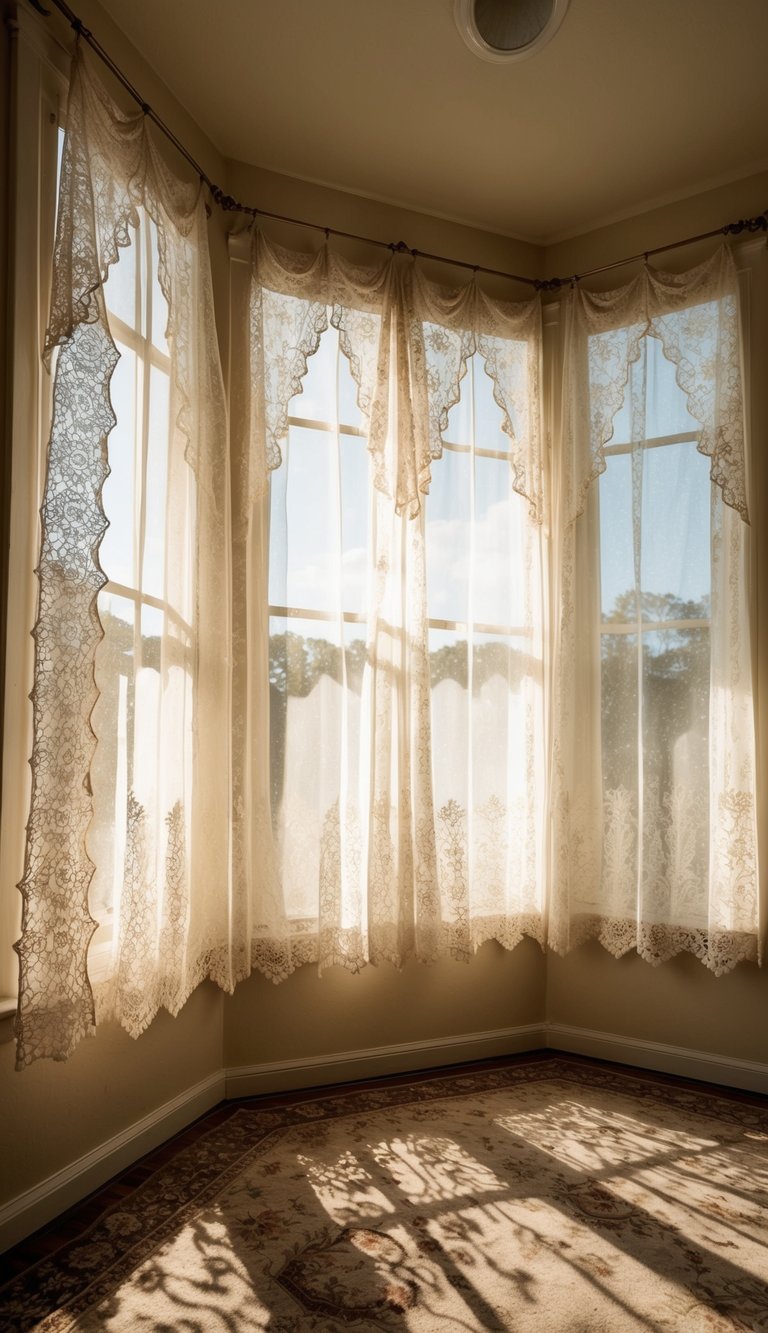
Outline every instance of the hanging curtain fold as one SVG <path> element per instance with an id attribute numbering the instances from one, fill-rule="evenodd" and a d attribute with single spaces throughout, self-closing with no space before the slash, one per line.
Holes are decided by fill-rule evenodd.
<path id="1" fill-rule="evenodd" d="M 56 349 L 53 412 L 43 503 L 33 702 L 32 792 L 24 877 L 17 1034 L 19 1067 L 41 1056 L 64 1059 L 95 1021 L 89 943 L 97 931 L 91 962 L 102 1016 L 115 1016 L 136 1036 L 164 1005 L 175 1013 L 198 982 L 209 975 L 230 989 L 236 977 L 230 954 L 229 891 L 229 735 L 221 715 L 229 695 L 229 496 L 226 416 L 214 318 L 202 192 L 175 179 L 158 155 L 142 115 L 126 117 L 114 106 L 79 49 L 73 62 L 61 172 L 47 360 Z M 167 305 L 167 328 L 138 334 L 132 351 L 115 340 L 107 311 L 104 283 L 121 267 L 135 275 L 139 249 L 149 255 L 154 237 L 157 301 Z M 109 526 L 128 533 L 124 566 L 102 568 L 100 549 Z M 118 446 L 113 429 L 123 407 L 140 422 Z M 102 494 L 113 471 L 114 511 L 105 516 Z M 128 387 L 132 361 L 144 369 Z M 131 295 L 135 279 L 126 277 L 122 288 Z"/>
<path id="2" fill-rule="evenodd" d="M 250 281 L 234 299 L 233 434 L 238 487 L 233 518 L 235 558 L 235 844 L 243 850 L 237 897 L 253 941 L 253 963 L 276 981 L 309 959 L 356 969 L 369 961 L 466 956 L 488 937 L 512 946 L 525 932 L 540 939 L 543 874 L 543 709 L 541 545 L 543 493 L 539 416 L 539 305 L 494 302 L 473 284 L 458 292 L 430 284 L 412 260 L 393 255 L 375 269 L 351 265 L 326 247 L 311 256 L 286 251 L 253 234 Z M 429 604 L 430 481 L 442 465 L 443 437 L 475 354 L 504 452 L 495 463 L 505 556 L 525 586 L 508 596 L 498 619 L 518 637 L 482 647 L 487 662 L 498 649 L 490 681 L 471 680 L 478 632 L 467 604 L 447 650 L 464 663 L 441 688 L 454 702 L 436 709 Z M 314 610 L 294 587 L 291 550 L 331 506 L 336 546 L 323 552 L 327 578 Z M 337 349 L 327 375 L 334 385 L 321 436 L 316 420 L 289 430 L 289 420 L 315 416 L 301 392 L 323 339 Z M 297 510 L 300 474 L 291 470 L 290 449 L 317 470 L 330 433 L 332 483 Z M 365 546 L 345 550 L 344 515 L 350 506 L 367 511 Z M 497 708 L 494 767 L 483 773 L 477 718 L 487 730 L 491 707 Z M 474 514 L 468 519 L 466 559 L 475 585 L 486 576 L 470 546 L 488 523 Z M 358 601 L 344 584 L 351 557 L 365 564 Z M 306 657 L 322 650 L 329 665 L 307 684 Z M 354 467 L 359 489 L 348 491 L 345 468 Z M 462 446 L 476 469 L 474 437 Z"/>
<path id="3" fill-rule="evenodd" d="M 751 676 L 747 492 L 737 277 L 726 248 L 685 275 L 646 271 L 621 290 L 599 294 L 573 289 L 566 307 L 564 397 L 558 473 L 556 587 L 558 621 L 552 708 L 552 877 L 548 943 L 561 952 L 594 935 L 616 956 L 633 948 L 653 963 L 690 950 L 717 974 L 758 955 L 754 721 Z"/>
<path id="4" fill-rule="evenodd" d="M 646 272 L 616 293 L 572 291 L 565 305 L 564 403 L 551 471 L 543 466 L 540 302 L 497 302 L 473 281 L 459 291 L 433 284 L 411 257 L 393 254 L 374 267 L 351 264 L 325 245 L 313 255 L 282 249 L 254 230 L 247 263 L 233 266 L 230 437 L 218 355 L 203 196 L 174 177 L 154 148 L 145 118 L 118 111 L 78 51 L 70 84 L 46 357 L 56 372 L 42 517 L 33 699 L 32 790 L 22 894 L 17 1067 L 44 1055 L 63 1060 L 99 1018 L 115 1018 L 136 1036 L 164 1006 L 174 1014 L 205 977 L 229 991 L 255 967 L 277 982 L 307 961 L 357 970 L 369 962 L 466 958 L 488 939 L 512 948 L 528 934 L 563 951 L 593 936 L 618 955 L 633 947 L 654 963 L 688 949 L 718 973 L 758 954 L 754 731 L 749 622 L 748 506 L 736 276 L 726 249 L 687 275 Z"/>

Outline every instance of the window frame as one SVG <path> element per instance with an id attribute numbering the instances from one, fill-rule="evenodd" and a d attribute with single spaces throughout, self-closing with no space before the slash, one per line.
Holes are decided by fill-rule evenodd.
<path id="1" fill-rule="evenodd" d="M 70 57 L 43 22 L 20 7 L 11 28 L 11 112 L 10 157 L 9 334 L 11 342 L 8 389 L 9 404 L 10 472 L 7 501 L 8 565 L 5 581 L 6 607 L 4 654 L 2 804 L 0 819 L 0 1019 L 15 1013 L 19 965 L 12 947 L 20 932 L 21 898 L 17 886 L 23 875 L 25 834 L 31 790 L 30 758 L 32 739 L 33 628 L 37 613 L 38 583 L 35 571 L 39 552 L 40 512 L 45 474 L 45 449 L 50 429 L 53 379 L 43 365 L 41 353 L 48 322 L 55 226 L 59 126 L 64 124 Z"/>

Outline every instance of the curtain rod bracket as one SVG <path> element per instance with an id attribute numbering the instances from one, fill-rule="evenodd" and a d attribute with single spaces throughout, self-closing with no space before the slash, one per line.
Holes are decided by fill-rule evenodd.
<path id="1" fill-rule="evenodd" d="M 536 279 L 534 284 L 537 291 L 555 291 L 560 290 L 567 280 L 557 277 L 546 279 Z"/>
<path id="2" fill-rule="evenodd" d="M 724 225 L 721 232 L 726 235 L 730 234 L 737 235 L 746 230 L 753 233 L 768 230 L 768 216 L 764 213 L 755 217 L 748 219 L 744 219 Z"/>

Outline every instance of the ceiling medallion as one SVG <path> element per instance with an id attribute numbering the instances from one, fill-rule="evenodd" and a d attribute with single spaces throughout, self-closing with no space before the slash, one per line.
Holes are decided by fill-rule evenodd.
<path id="1" fill-rule="evenodd" d="M 480 58 L 497 63 L 509 63 L 526 58 L 545 45 L 553 36 L 562 22 L 570 0 L 454 0 L 454 16 L 460 32 L 469 49 Z"/>

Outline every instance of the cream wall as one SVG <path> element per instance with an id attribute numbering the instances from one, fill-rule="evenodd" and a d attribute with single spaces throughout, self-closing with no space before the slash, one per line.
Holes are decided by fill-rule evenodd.
<path id="1" fill-rule="evenodd" d="M 527 939 L 512 954 L 490 941 L 467 963 L 444 959 L 430 965 L 408 962 L 400 972 L 388 964 L 367 967 L 357 976 L 335 967 L 318 977 L 316 968 L 305 966 L 277 987 L 257 974 L 241 984 L 224 1005 L 224 1064 L 230 1070 L 240 1066 L 277 1063 L 412 1043 L 438 1043 L 434 1052 L 422 1050 L 401 1055 L 391 1066 L 407 1070 L 519 1048 L 516 1041 L 497 1050 L 489 1040 L 494 1031 L 505 1035 L 508 1029 L 541 1024 L 545 997 L 544 957 L 538 945 Z M 451 1037 L 459 1047 L 462 1035 L 488 1034 L 489 1045 L 467 1050 L 459 1058 L 438 1044 Z M 289 1079 L 284 1073 L 279 1080 L 284 1087 L 314 1082 L 311 1069 Z M 385 1071 L 375 1061 L 358 1069 L 359 1078 Z"/>
<path id="2" fill-rule="evenodd" d="M 404 241 L 408 247 L 532 278 L 541 276 L 545 260 L 544 251 L 536 246 L 326 187 L 298 180 L 240 163 L 228 163 L 227 190 L 242 203 L 256 204 L 262 209 L 368 237 L 389 244 Z M 313 228 L 290 226 L 264 218 L 261 224 L 270 237 L 297 248 L 316 249 L 323 237 Z M 509 299 L 524 299 L 532 294 L 532 288 L 481 275 L 485 288 Z M 438 280 L 454 286 L 468 280 L 470 275 L 455 268 L 427 262 L 427 270 Z M 354 259 L 370 264 L 377 253 L 366 246 L 334 238 L 334 245 L 341 247 Z M 232 228 L 241 225 L 233 214 Z"/>

